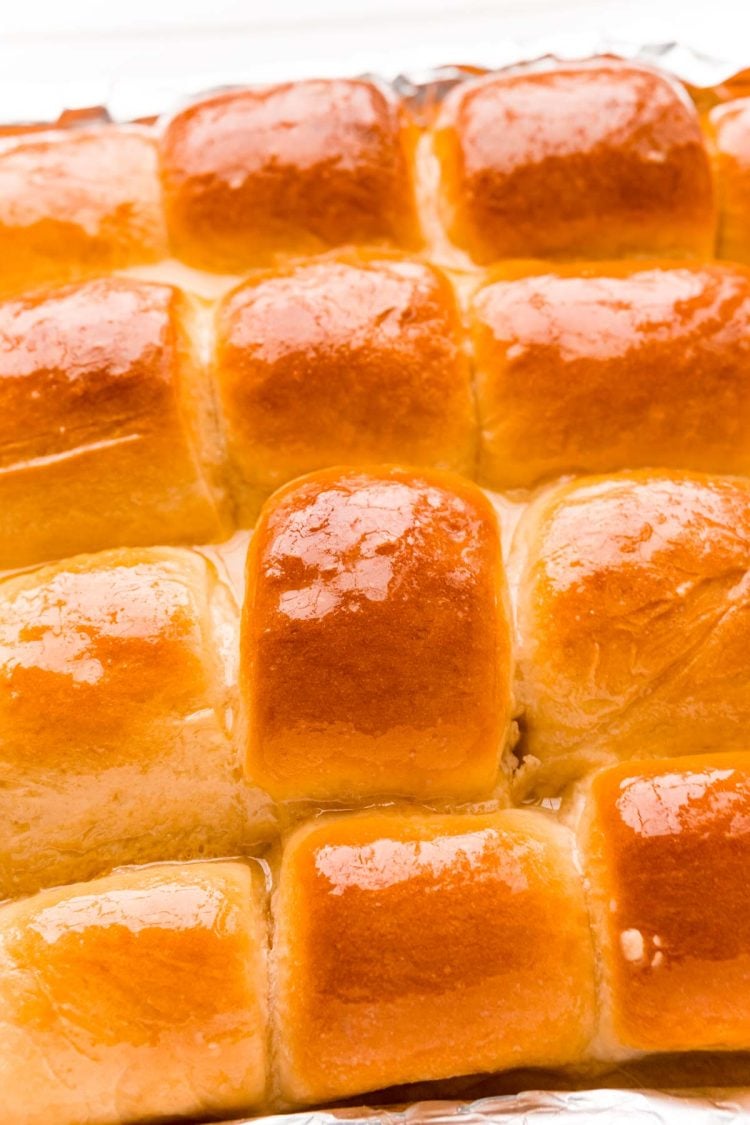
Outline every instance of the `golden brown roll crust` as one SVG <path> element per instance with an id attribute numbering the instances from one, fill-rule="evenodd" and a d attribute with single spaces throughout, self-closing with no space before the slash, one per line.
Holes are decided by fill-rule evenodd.
<path id="1" fill-rule="evenodd" d="M 368 813 L 321 822 L 302 828 L 288 844 L 283 859 L 276 910 L 275 996 L 282 1096 L 292 1102 L 324 1101 L 394 1084 L 518 1066 L 567 1064 L 580 1060 L 592 1031 L 594 1005 L 592 944 L 579 877 L 572 862 L 566 831 L 541 814 L 517 810 L 486 816 Z"/>
<path id="2" fill-rule="evenodd" d="M 750 638 L 750 483 L 743 479 L 643 471 L 575 482 L 547 493 L 531 508 L 518 528 L 513 570 L 519 572 L 517 611 L 518 700 L 524 709 L 525 750 L 543 763 L 537 784 L 553 789 L 595 764 L 637 756 L 666 756 L 745 748 L 750 717 L 750 679 L 746 669 Z"/>
<path id="3" fill-rule="evenodd" d="M 504 598 L 504 579 L 497 523 L 491 504 L 476 486 L 447 473 L 379 467 L 366 470 L 336 469 L 313 474 L 282 489 L 265 505 L 250 546 L 243 617 L 241 679 L 247 725 L 247 762 L 250 776 L 279 799 L 359 799 L 386 796 L 469 798 L 489 792 L 497 778 L 500 755 L 509 729 L 509 640 Z"/>
<path id="4" fill-rule="evenodd" d="M 167 244 L 163 218 L 155 139 L 146 128 L 113 126 L 26 135 L 0 141 L 0 296 L 52 284 L 63 284 L 134 265 L 156 261 L 166 256 Z"/>
<path id="5" fill-rule="evenodd" d="M 235 710 L 238 609 L 210 564 L 193 551 L 139 549 L 84 556 L 0 582 L 0 898 L 33 892 L 42 886 L 87 879 L 120 864 L 236 853 L 274 831 L 268 800 L 245 784 L 229 720 Z"/>
<path id="6" fill-rule="evenodd" d="M 216 372 L 227 430 L 241 524 L 252 525 L 263 500 L 278 486 L 304 473 L 332 465 L 397 461 L 408 453 L 409 462 L 474 474 L 476 428 L 468 358 L 465 353 L 455 296 L 445 275 L 428 265 L 376 252 L 358 251 L 306 261 L 255 277 L 227 296 L 218 313 Z"/>
<path id="7" fill-rule="evenodd" d="M 646 255 L 679 257 L 712 253 L 715 225 L 710 168 L 696 110 L 681 85 L 662 73 L 613 59 L 600 58 L 548 68 L 493 75 L 460 84 L 446 98 L 434 135 L 434 148 L 441 165 L 443 214 L 451 239 L 481 264 L 512 257 L 597 258 Z"/>
<path id="8" fill-rule="evenodd" d="M 747 874 L 750 857 L 750 753 L 735 753 L 695 757 L 674 761 L 632 762 L 601 773 L 593 780 L 584 825 L 584 848 L 588 851 L 587 870 L 596 905 L 607 993 L 608 1031 L 626 1047 L 658 1052 L 750 1048 L 750 896 Z"/>
<path id="9" fill-rule="evenodd" d="M 701 264 L 609 262 L 553 267 L 533 262 L 503 268 L 474 296 L 472 313 L 476 382 L 480 422 L 480 481 L 495 488 L 528 487 L 566 472 L 601 472 L 648 466 L 750 474 L 750 270 L 722 263 Z"/>
<path id="10" fill-rule="evenodd" d="M 195 353 L 192 332 L 193 305 L 186 296 L 170 286 L 120 279 L 104 279 L 0 303 L 0 568 L 10 568 L 106 547 L 167 542 L 202 542 L 216 537 L 224 527 L 215 469 L 219 458 L 208 378 Z"/>
<path id="11" fill-rule="evenodd" d="M 218 863 L 152 867 L 118 872 L 102 880 L 46 892 L 0 909 L 0 1072 L 4 1120 L 19 1125 L 113 1125 L 125 1121 L 252 1109 L 264 1097 L 266 1001 L 265 940 L 261 885 L 248 864 Z"/>
<path id="12" fill-rule="evenodd" d="M 707 119 L 714 165 L 719 209 L 719 225 L 717 245 L 717 256 L 743 262 L 750 262 L 750 98 L 742 98 L 713 108 Z"/>
<path id="13" fill-rule="evenodd" d="M 193 104 L 170 120 L 161 143 L 161 160 L 168 228 L 174 252 L 192 265 L 231 273 L 270 262 L 277 253 L 306 254 L 349 243 L 382 243 L 410 247 L 420 242 L 408 162 L 414 136 L 403 105 L 389 92 L 366 80 L 333 79 L 304 81 L 228 92 Z"/>

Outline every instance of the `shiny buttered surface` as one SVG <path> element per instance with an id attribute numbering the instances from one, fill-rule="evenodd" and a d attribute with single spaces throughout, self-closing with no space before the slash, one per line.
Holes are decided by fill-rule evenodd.
<path id="1" fill-rule="evenodd" d="M 493 508 L 481 490 L 469 482 L 438 472 L 420 474 L 388 467 L 361 471 L 331 470 L 308 476 L 276 493 L 262 513 L 250 545 L 243 616 L 241 677 L 248 773 L 280 799 L 359 800 L 378 797 L 469 799 L 488 795 L 500 785 L 501 754 L 510 732 L 510 643 L 499 529 Z"/>
<path id="2" fill-rule="evenodd" d="M 574 1077 L 645 1053 L 750 1050 L 750 905 L 745 887 L 750 818 L 750 271 L 750 109 L 742 98 L 700 116 L 682 85 L 646 66 L 597 59 L 472 77 L 456 84 L 438 107 L 365 80 L 318 80 L 209 94 L 154 126 L 109 126 L 13 135 L 0 142 L 0 892 L 0 1125 L 131 1125 L 144 1120 L 233 1116 L 361 1096 L 388 1086 L 505 1069 L 554 1066 Z"/>
<path id="3" fill-rule="evenodd" d="M 241 524 L 250 526 L 256 521 L 260 505 L 274 489 L 292 478 L 338 463 L 396 462 L 408 451 L 408 461 L 473 475 L 476 455 L 476 427 L 470 368 L 456 298 L 445 274 L 427 264 L 377 252 L 360 251 L 296 263 L 287 269 L 260 273 L 239 286 L 219 305 L 216 333 L 216 377 L 226 426 L 230 465 Z"/>
<path id="4" fill-rule="evenodd" d="M 729 263 L 611 262 L 554 267 L 537 262 L 514 263 L 495 269 L 472 299 L 470 313 L 480 434 L 479 483 L 498 489 L 527 488 L 572 472 L 610 472 L 627 467 L 651 466 L 750 474 L 750 269 Z"/>
<path id="5" fill-rule="evenodd" d="M 523 69 L 458 84 L 445 100 L 435 126 L 433 142 L 441 173 L 441 205 L 450 237 L 478 263 L 487 264 L 502 258 L 541 257 L 575 259 L 657 255 L 686 257 L 709 254 L 713 251 L 715 217 L 710 167 L 696 111 L 683 87 L 663 74 L 617 60 L 603 59 L 539 70 Z"/>
<path id="6" fill-rule="evenodd" d="M 218 537 L 230 524 L 223 518 L 224 498 L 218 479 L 218 442 L 210 389 L 196 353 L 193 301 L 174 286 L 104 277 L 81 285 L 47 290 L 0 303 L 0 568 L 12 568 L 106 547 L 199 541 Z"/>
<path id="7" fill-rule="evenodd" d="M 720 256 L 744 262 L 750 261 L 750 149 L 750 98 L 742 98 L 714 108 L 709 115 L 708 126 L 721 203 L 717 250 Z"/>
<path id="8" fill-rule="evenodd" d="M 46 892 L 0 908 L 0 1120 L 11 1125 L 106 1125 L 151 1118 L 224 1113 L 258 1103 L 265 1091 L 267 1054 L 266 932 L 261 879 L 250 864 L 228 862 L 154 866 L 117 872 L 98 880 Z"/>
<path id="9" fill-rule="evenodd" d="M 168 231 L 174 253 L 192 265 L 231 273 L 268 262 L 278 253 L 312 253 L 348 243 L 369 243 L 413 247 L 422 242 L 414 202 L 410 154 L 415 138 L 405 107 L 391 92 L 368 81 L 339 79 L 307 81 L 225 93 L 193 104 L 172 118 L 160 140 L 160 164 Z"/>
<path id="10" fill-rule="evenodd" d="M 0 141 L 0 295 L 97 276 L 116 269 L 159 261 L 167 253 L 167 235 L 158 176 L 158 152 L 152 129 L 112 126 L 105 128 L 74 129 L 12 137 Z"/>
<path id="11" fill-rule="evenodd" d="M 455 471 L 493 489 L 528 489 L 571 473 L 651 467 L 731 473 L 750 473 L 750 271 L 729 263 L 648 262 L 563 265 L 513 263 L 480 276 L 472 294 L 440 268 L 397 253 L 349 249 L 254 273 L 213 304 L 171 285 L 127 277 L 108 277 L 0 301 L 0 568 L 14 568 L 111 547 L 218 541 L 257 522 L 261 505 L 275 489 L 303 474 L 337 465 L 406 464 Z"/>
<path id="12" fill-rule="evenodd" d="M 527 772 L 539 788 L 554 792 L 595 765 L 633 756 L 679 755 L 717 749 L 746 749 L 750 711 L 750 678 L 746 669 L 750 629 L 750 483 L 746 479 L 644 472 L 580 480 L 549 491 L 528 508 L 517 529 L 513 567 L 518 579 L 516 605 L 516 691 L 526 722 L 524 748 L 534 761 Z"/>
<path id="13" fill-rule="evenodd" d="M 681 84 L 651 68 L 608 58 L 579 63 L 485 75 L 457 83 L 439 107 L 417 104 L 374 82 L 342 78 L 227 91 L 199 99 L 154 126 L 106 126 L 23 134 L 0 140 L 0 568 L 15 568 L 111 547 L 221 541 L 236 527 L 251 527 L 271 492 L 302 474 L 338 465 L 405 464 L 456 471 L 494 489 L 530 489 L 564 475 L 657 467 L 727 473 L 750 472 L 748 349 L 750 273 L 713 255 L 750 261 L 741 231 L 750 227 L 750 195 L 743 186 L 750 143 L 750 114 L 742 98 L 701 117 Z"/>
<path id="14" fill-rule="evenodd" d="M 279 1043 L 279 1082 L 283 1096 L 293 1102 L 325 1101 L 392 1084 L 454 1075 L 459 1057 L 464 1072 L 480 1072 L 521 1065 L 578 1063 L 592 1035 L 594 1019 L 594 972 L 591 939 L 580 877 L 574 866 L 567 831 L 537 812 L 509 810 L 492 815 L 429 816 L 423 813 L 369 812 L 303 828 L 288 842 L 283 858 L 276 903 L 275 982 L 274 1007 Z"/>
<path id="15" fill-rule="evenodd" d="M 594 921 L 598 931 L 604 977 L 603 1011 L 605 1035 L 627 1048 L 654 1051 L 749 1049 L 750 1045 L 750 901 L 746 874 L 750 852 L 750 752 L 681 759 L 632 762 L 598 774 L 590 786 L 581 844 L 588 857 Z"/>
<path id="16" fill-rule="evenodd" d="M 478 486 L 450 474 L 384 467 L 312 473 L 271 496 L 250 542 L 243 614 L 211 562 L 194 550 L 131 548 L 84 556 L 0 582 L 0 765 L 3 771 L 3 876 L 9 897 L 97 874 L 95 881 L 57 887 L 0 907 L 0 1076 L 10 1093 L 1 1123 L 130 1122 L 166 1114 L 228 1113 L 320 1103 L 400 1084 L 500 1069 L 552 1067 L 586 1071 L 648 1051 L 750 1049 L 743 851 L 750 817 L 746 583 L 750 487 L 743 478 L 642 471 L 576 481 L 541 494 L 518 522 L 506 580 L 496 511 Z M 563 814 L 508 803 L 547 793 L 564 796 Z M 263 863 L 194 860 L 224 854 L 263 856 Z M 117 869 L 118 864 L 159 858 L 195 861 Z"/>
<path id="17" fill-rule="evenodd" d="M 236 603 L 211 564 L 196 553 L 176 549 L 122 550 L 77 558 L 0 582 L 0 898 L 17 896 L 45 886 L 87 879 L 119 864 L 237 853 L 274 834 L 274 817 L 268 799 L 244 778 L 233 725 L 236 721 L 236 653 L 238 620 Z"/>

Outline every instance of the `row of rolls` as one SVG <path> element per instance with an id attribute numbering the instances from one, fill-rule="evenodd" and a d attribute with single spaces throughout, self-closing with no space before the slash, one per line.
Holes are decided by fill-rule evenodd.
<path id="1" fill-rule="evenodd" d="M 526 507 L 511 537 L 501 534 L 517 513 L 496 507 L 475 483 L 439 471 L 384 467 L 321 470 L 282 488 L 265 505 L 247 550 L 244 599 L 209 553 L 181 548 L 123 548 L 77 557 L 5 578 L 0 591 L 0 898 L 91 877 L 119 864 L 231 854 L 268 840 L 316 809 L 412 799 L 455 809 L 490 800 L 502 805 L 558 797 L 590 771 L 625 759 L 746 750 L 750 695 L 746 656 L 750 627 L 750 483 L 744 478 L 645 470 L 575 480 L 545 489 Z"/>
<path id="2" fill-rule="evenodd" d="M 746 865 L 750 852 L 749 482 L 741 477 L 645 470 L 564 482 L 541 491 L 506 537 L 510 515 L 474 483 L 444 471 L 381 467 L 321 470 L 284 486 L 265 504 L 249 544 L 242 609 L 209 556 L 182 548 L 120 548 L 29 570 L 0 582 L 0 872 L 7 903 L 0 908 L 0 1120 L 15 1125 L 89 1125 L 294 1106 L 343 1098 L 392 1085 L 502 1069 L 544 1066 L 583 1071 L 650 1052 L 750 1049 L 749 949 Z"/>
<path id="3" fill-rule="evenodd" d="M 457 472 L 495 490 L 526 490 L 564 475 L 651 467 L 735 474 L 750 474 L 750 269 L 728 262 L 507 263 L 468 285 L 424 260 L 362 247 L 301 260 L 249 276 L 219 299 L 200 298 L 163 282 L 111 276 L 0 301 L 0 568 L 10 569 L 111 547 L 211 542 L 254 524 L 263 501 L 279 486 L 303 474 L 338 464 L 403 463 Z"/>
<path id="4" fill-rule="evenodd" d="M 678 759 L 635 760 L 594 773 L 562 820 L 538 808 L 455 814 L 401 806 L 318 817 L 293 832 L 262 862 L 242 858 L 126 867 L 94 880 L 48 890 L 0 907 L 0 1120 L 12 1125 L 104 1125 L 290 1108 L 352 1097 L 384 1087 L 515 1068 L 552 1067 L 580 1080 L 650 1053 L 750 1049 L 747 866 L 750 859 L 750 753 L 735 752 Z"/>
<path id="5" fill-rule="evenodd" d="M 324 79 L 221 91 L 201 97 L 154 124 L 91 126 L 74 117 L 75 129 L 4 129 L 0 157 L 0 292 L 15 292 L 45 284 L 65 282 L 173 256 L 197 268 L 232 274 L 273 263 L 278 255 L 315 253 L 348 243 L 375 243 L 411 251 L 435 244 L 456 260 L 482 265 L 518 257 L 581 259 L 717 256 L 746 261 L 750 258 L 750 98 L 726 98 L 728 90 L 690 92 L 672 76 L 637 62 L 602 57 L 576 62 L 529 66 L 462 79 L 441 101 L 421 95 L 402 97 L 394 87 L 362 79 Z"/>

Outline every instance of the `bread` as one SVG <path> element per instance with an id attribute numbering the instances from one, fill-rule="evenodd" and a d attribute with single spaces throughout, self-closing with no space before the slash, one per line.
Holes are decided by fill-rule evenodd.
<path id="1" fill-rule="evenodd" d="M 607 1041 L 645 1052 L 750 1049 L 748 965 L 750 961 L 750 900 L 746 874 L 750 856 L 750 753 L 724 753 L 675 760 L 633 761 L 595 775 L 591 785 L 582 834 L 603 959 Z"/>
<path id="2" fill-rule="evenodd" d="M 120 864 L 238 853 L 274 834 L 273 814 L 264 796 L 243 783 L 238 745 L 232 727 L 236 687 L 237 606 L 212 565 L 195 553 L 173 549 L 121 549 L 61 563 L 0 582 L 0 899 L 30 893 L 44 886 L 88 879 Z"/>
<path id="3" fill-rule="evenodd" d="M 0 297 L 55 284 L 62 284 L 81 280 L 117 269 L 158 261 L 167 255 L 167 241 L 161 201 L 156 145 L 151 131 L 142 127 L 113 125 L 37 133 L 0 140 Z"/>
<path id="4" fill-rule="evenodd" d="M 498 525 L 491 504 L 475 486 L 447 473 L 382 467 L 370 469 L 330 470 L 307 476 L 278 491 L 264 507 L 250 545 L 242 623 L 241 670 L 248 775 L 277 799 L 363 801 L 384 797 L 468 799 L 488 795 L 499 779 L 500 754 L 510 734 L 509 639 Z"/>
<path id="5" fill-rule="evenodd" d="M 0 908 L 0 1055 L 1 1121 L 18 1125 L 104 1125 L 182 1115 L 224 1114 L 256 1107 L 264 1098 L 266 1075 L 265 947 L 261 881 L 247 863 L 168 865 L 118 872 L 94 882 L 50 891 Z"/>
<path id="6" fill-rule="evenodd" d="M 594 978 L 592 948 L 580 877 L 575 868 L 566 831 L 538 812 L 511 810 L 488 816 L 444 816 L 376 811 L 305 826 L 286 846 L 280 877 L 275 922 L 273 1009 L 277 1023 L 279 1080 L 283 1098 L 294 1103 L 323 1102 L 391 1084 L 517 1066 L 579 1062 L 594 1028 Z"/>
<path id="7" fill-rule="evenodd" d="M 105 1125 L 166 1115 L 198 1115 L 325 1102 L 392 1085 L 504 1068 L 583 1067 L 648 1051 L 748 1048 L 746 857 L 750 801 L 750 752 L 624 763 L 594 775 L 584 792 L 576 848 L 571 830 L 542 810 L 439 814 L 407 806 L 326 817 L 298 828 L 284 845 L 271 906 L 270 979 L 266 975 L 265 896 L 261 871 L 237 862 L 194 863 L 123 870 L 93 882 L 46 892 L 0 908 L 0 1072 L 3 1120 L 16 1125 Z"/>
<path id="8" fill-rule="evenodd" d="M 296 476 L 332 465 L 397 461 L 408 451 L 409 462 L 474 474 L 476 425 L 468 359 L 464 352 L 460 320 L 453 291 L 444 274 L 427 264 L 378 252 L 355 251 L 301 262 L 254 276 L 224 299 L 218 311 L 216 371 L 235 479 L 233 491 L 242 525 L 253 525 L 262 502 L 274 489 Z"/>
<path id="9" fill-rule="evenodd" d="M 195 346 L 194 304 L 174 287 L 110 277 L 0 303 L 0 568 L 18 567 L 106 547 L 207 541 L 218 537 L 227 527 L 219 476 L 221 452 L 214 426 L 210 387 Z"/>
<path id="10" fill-rule="evenodd" d="M 715 107 L 708 116 L 707 127 L 713 159 L 719 209 L 719 223 L 717 239 L 717 256 L 740 262 L 750 262 L 750 98 L 740 98 Z"/>
<path id="11" fill-rule="evenodd" d="M 379 243 L 409 248 L 420 243 L 408 157 L 415 138 L 404 107 L 388 90 L 366 80 L 329 79 L 234 90 L 197 101 L 168 121 L 161 143 L 161 163 L 167 224 L 174 254 L 201 268 L 234 273 L 271 262 L 275 255 L 312 253 L 348 243 Z"/>
<path id="12" fill-rule="evenodd" d="M 711 254 L 715 232 L 715 218 L 709 162 L 696 111 L 683 87 L 660 71 L 615 59 L 601 58 L 574 63 L 562 63 L 541 69 L 521 68 L 460 83 L 446 97 L 434 128 L 433 148 L 440 165 L 440 194 L 444 221 L 451 239 L 477 263 L 486 264 L 505 258 L 604 259 L 637 256 L 691 257 Z"/>
<path id="13" fill-rule="evenodd" d="M 750 718 L 750 679 L 746 667 L 750 637 L 750 483 L 745 479 L 645 471 L 574 481 L 544 494 L 527 512 L 517 530 L 513 576 L 517 582 L 517 695 L 523 714 L 523 752 L 542 763 L 533 781 L 544 791 L 554 790 L 596 765 L 629 758 L 693 754 L 713 750 L 745 749 Z"/>
<path id="14" fill-rule="evenodd" d="M 675 1052 L 750 1051 L 750 935 L 744 879 L 750 792 L 750 270 L 718 254 L 745 255 L 744 101 L 699 114 L 684 85 L 640 63 L 599 59 L 538 65 L 417 88 L 362 79 L 322 79 L 210 93 L 152 126 L 84 126 L 0 138 L 0 901 L 0 1117 L 0 1125 L 112 1125 L 244 1116 L 367 1096 L 375 1104 L 415 1094 L 381 1088 L 429 1081 L 431 1098 L 476 1088 L 476 1073 L 510 1069 L 502 1088 L 591 1085 L 605 1068 Z"/>
<path id="15" fill-rule="evenodd" d="M 750 473 L 750 270 L 723 263 L 618 262 L 554 266 L 531 262 L 500 268 L 472 299 L 473 343 L 481 440 L 479 478 L 486 486 L 503 489 L 529 487 L 568 472 L 597 473 L 652 466 L 730 473 Z"/>

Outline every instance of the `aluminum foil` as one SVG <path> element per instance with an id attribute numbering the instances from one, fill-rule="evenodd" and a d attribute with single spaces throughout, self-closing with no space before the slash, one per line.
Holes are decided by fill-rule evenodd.
<path id="1" fill-rule="evenodd" d="M 750 69 L 743 69 L 742 60 L 715 59 L 677 42 L 642 44 L 583 35 L 561 39 L 549 38 L 477 48 L 475 53 L 465 54 L 453 66 L 438 65 L 417 70 L 410 66 L 408 51 L 392 53 L 392 70 L 376 75 L 380 80 L 393 84 L 408 100 L 439 97 L 455 81 L 476 69 L 500 69 L 534 61 L 579 59 L 599 54 L 612 54 L 657 66 L 677 76 L 695 90 L 715 93 L 716 101 L 750 92 Z M 0 120 L 8 125 L 69 124 L 112 121 L 127 122 L 168 113 L 190 98 L 218 88 L 258 83 L 251 66 L 245 73 L 235 70 L 218 74 L 186 74 L 177 85 L 166 82 L 75 81 L 52 85 L 32 80 L 19 89 L 18 83 L 7 86 L 0 77 Z M 334 76 L 334 70 L 323 67 L 315 76 Z M 297 77 L 284 72 L 275 76 L 279 81 Z"/>
<path id="2" fill-rule="evenodd" d="M 622 1067 L 596 1080 L 534 1073 L 458 1079 L 370 1096 L 372 1104 L 310 1110 L 231 1120 L 223 1125 L 429 1125 L 517 1125 L 528 1122 L 562 1125 L 574 1119 L 576 1125 L 729 1125 L 750 1121 L 750 1055 L 698 1055 L 649 1059 Z M 457 82 L 477 72 L 527 64 L 541 66 L 605 53 L 653 65 L 683 80 L 702 109 L 733 97 L 750 96 L 750 68 L 743 69 L 742 60 L 714 59 L 678 42 L 642 44 L 583 35 L 497 45 L 464 54 L 460 64 L 412 70 L 407 55 L 393 51 L 391 73 L 370 76 L 393 86 L 414 108 L 435 103 Z M 75 126 L 154 119 L 203 94 L 222 88 L 256 83 L 257 77 L 251 71 L 185 76 L 177 86 L 139 82 L 81 83 L 74 80 L 54 87 L 35 82 L 10 88 L 0 78 L 0 120 L 8 126 Z M 309 76 L 279 73 L 278 80 Z M 335 76 L 324 68 L 317 76 Z M 528 1088 L 547 1084 L 547 1089 Z"/>
<path id="3" fill-rule="evenodd" d="M 339 1125 L 343 1120 L 350 1125 L 522 1125 L 527 1122 L 542 1122 L 546 1125 L 561 1125 L 574 1120 L 576 1125 L 695 1125 L 729 1125 L 750 1121 L 750 1091 L 718 1091 L 700 1096 L 668 1094 L 653 1090 L 631 1091 L 602 1090 L 559 1092 L 531 1091 L 468 1102 L 417 1102 L 400 1109 L 361 1109 L 342 1111 L 313 1111 L 254 1118 L 254 1125 Z M 235 1125 L 250 1125 L 249 1118 Z"/>

